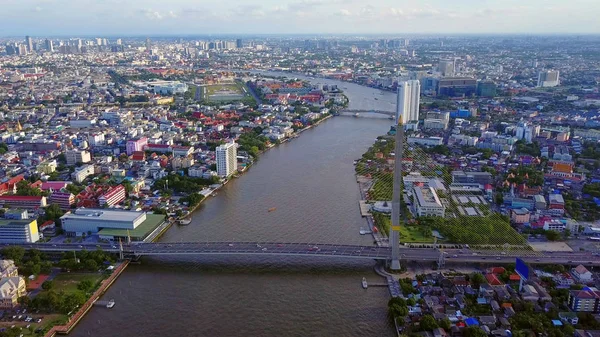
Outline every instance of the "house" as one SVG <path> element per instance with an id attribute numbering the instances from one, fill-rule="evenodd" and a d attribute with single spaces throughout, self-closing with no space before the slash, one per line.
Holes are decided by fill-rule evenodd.
<path id="1" fill-rule="evenodd" d="M 559 317 L 563 322 L 568 323 L 572 325 L 574 325 L 578 324 L 578 317 L 576 313 L 574 312 L 560 312 L 559 315 Z"/>
<path id="2" fill-rule="evenodd" d="M 498 319 L 502 327 L 506 329 L 510 329 L 511 327 L 511 325 L 507 318 L 502 316 L 499 316 Z"/>
<path id="3" fill-rule="evenodd" d="M 3 278 L 14 277 L 18 276 L 18 270 L 13 260 L 0 260 L 0 278 Z"/>
<path id="4" fill-rule="evenodd" d="M 4 278 L 0 280 L 0 309 L 11 309 L 15 308 L 18 304 L 18 298 L 26 294 L 26 285 L 25 280 L 21 277 L 17 276 L 13 277 Z"/>
<path id="5" fill-rule="evenodd" d="M 539 298 L 542 302 L 549 302 L 553 299 L 552 298 L 549 294 L 546 289 L 536 282 L 531 283 L 536 290 L 538 294 Z"/>
<path id="6" fill-rule="evenodd" d="M 583 283 L 588 283 L 592 281 L 593 277 L 592 273 L 587 270 L 583 265 L 578 265 L 578 266 L 570 271 L 572 275 L 578 282 Z"/>
<path id="7" fill-rule="evenodd" d="M 480 324 L 480 323 L 476 318 L 470 317 L 465 320 L 465 324 L 468 326 L 479 326 Z"/>
<path id="8" fill-rule="evenodd" d="M 506 286 L 494 286 L 493 289 L 494 289 L 496 298 L 501 301 L 508 300 L 511 298 L 510 294 L 506 288 Z"/>
<path id="9" fill-rule="evenodd" d="M 448 337 L 448 335 L 444 329 L 442 328 L 437 328 L 432 331 L 433 333 L 433 337 Z"/>
<path id="10" fill-rule="evenodd" d="M 577 329 L 576 331 L 575 329 L 574 337 L 600 337 L 600 330 L 585 330 Z"/>
<path id="11" fill-rule="evenodd" d="M 504 308 L 504 312 L 506 317 L 509 318 L 515 315 L 516 314 L 515 310 L 511 307 L 506 307 Z"/>
<path id="12" fill-rule="evenodd" d="M 482 325 L 495 328 L 497 320 L 495 316 L 479 316 L 479 321 L 481 324 Z"/>
<path id="13" fill-rule="evenodd" d="M 523 286 L 523 292 L 521 296 L 524 301 L 528 301 L 537 302 L 539 299 L 539 295 L 537 291 L 534 286 L 528 284 Z"/>
<path id="14" fill-rule="evenodd" d="M 502 283 L 499 279 L 496 274 L 493 274 L 489 273 L 491 274 L 486 274 L 485 277 L 489 285 L 493 286 L 498 285 L 502 285 Z"/>
<path id="15" fill-rule="evenodd" d="M 487 284 L 481 284 L 479 288 L 479 294 L 482 296 L 488 297 L 492 297 L 494 294 L 494 290 L 491 285 Z"/>
<path id="16" fill-rule="evenodd" d="M 500 310 L 500 306 L 496 300 L 492 300 L 490 303 L 490 307 L 491 306 L 493 311 L 496 312 Z"/>

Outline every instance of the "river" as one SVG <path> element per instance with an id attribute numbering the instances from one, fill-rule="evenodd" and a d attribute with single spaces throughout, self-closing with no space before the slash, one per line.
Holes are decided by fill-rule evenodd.
<path id="1" fill-rule="evenodd" d="M 73 332 L 73 336 L 367 336 L 394 335 L 386 317 L 387 288 L 361 289 L 360 280 L 364 276 L 373 281 L 383 281 L 373 273 L 373 262 L 323 258 L 307 260 L 297 257 L 185 257 L 144 258 L 141 265 L 131 265 L 103 297 L 117 301 L 113 309 L 94 308 Z M 298 138 L 267 151 L 247 173 L 229 183 L 216 196 L 206 200 L 194 215 L 191 225 L 172 227 L 160 241 L 259 241 L 372 244 L 372 237 L 358 235 L 359 228 L 366 225 L 359 212 L 359 195 L 352 164 L 373 142 L 375 138 L 389 130 L 389 119 L 335 117 L 301 134 Z M 350 109 L 391 110 L 387 103 L 395 101 L 395 95 L 349 83 L 320 79 L 312 82 L 335 83 L 344 89 L 350 100 Z"/>

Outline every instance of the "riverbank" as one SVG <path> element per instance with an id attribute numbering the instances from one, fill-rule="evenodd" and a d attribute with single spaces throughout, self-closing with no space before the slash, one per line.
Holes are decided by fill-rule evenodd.
<path id="1" fill-rule="evenodd" d="M 176 219 L 172 221 L 167 219 L 170 223 L 170 225 L 163 229 L 161 231 L 152 241 L 158 240 L 172 225 L 172 224 L 181 220 L 192 216 L 195 211 L 199 208 L 202 203 L 215 193 L 225 186 L 232 179 L 240 177 L 244 173 L 251 167 L 258 158 L 257 158 L 245 166 L 240 173 L 234 175 L 225 181 L 217 187 L 209 190 L 204 198 L 196 205 L 189 210 L 187 214 Z M 301 129 L 295 132 L 289 137 L 285 139 L 278 144 L 272 144 L 262 151 L 259 152 L 259 156 L 267 151 L 280 145 L 288 142 L 300 136 L 301 133 L 317 126 L 334 116 L 333 114 L 329 114 L 316 122 Z"/>
<path id="2" fill-rule="evenodd" d="M 81 320 L 88 312 L 92 308 L 94 304 L 108 289 L 127 267 L 129 263 L 129 260 L 125 260 L 117 267 L 107 279 L 103 280 L 101 285 L 86 302 L 69 320 L 66 325 L 60 325 L 52 327 L 44 336 L 47 337 L 52 337 L 58 334 L 68 334 Z"/>

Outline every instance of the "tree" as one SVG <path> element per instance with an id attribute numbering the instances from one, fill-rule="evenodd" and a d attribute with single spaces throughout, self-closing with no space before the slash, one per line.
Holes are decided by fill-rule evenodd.
<path id="1" fill-rule="evenodd" d="M 16 195 L 23 196 L 40 196 L 42 191 L 38 188 L 31 187 L 29 182 L 26 180 L 21 180 L 16 184 L 17 190 Z"/>
<path id="2" fill-rule="evenodd" d="M 559 240 L 561 236 L 559 232 L 551 230 L 547 231 L 546 230 L 545 236 L 546 234 L 546 238 L 550 241 L 557 241 Z"/>
<path id="3" fill-rule="evenodd" d="M 45 212 L 45 217 L 47 220 L 51 220 L 55 222 L 58 225 L 60 225 L 60 217 L 64 215 L 64 213 L 58 204 L 53 203 L 46 207 Z"/>
<path id="4" fill-rule="evenodd" d="M 470 326 L 464 329 L 463 335 L 466 337 L 487 337 L 487 335 L 483 330 L 476 326 Z"/>
<path id="5" fill-rule="evenodd" d="M 72 293 L 65 296 L 60 306 L 61 311 L 66 314 L 67 313 L 80 306 L 84 304 L 86 300 L 86 296 L 81 292 L 77 291 L 77 292 Z"/>
<path id="6" fill-rule="evenodd" d="M 47 290 L 49 290 L 53 288 L 54 286 L 54 282 L 50 280 L 48 281 L 46 281 L 42 283 L 42 289 Z"/>
<path id="7" fill-rule="evenodd" d="M 422 331 L 431 331 L 437 328 L 438 328 L 438 326 L 437 322 L 433 316 L 431 315 L 424 315 L 421 320 L 420 323 L 420 327 Z"/>
<path id="8" fill-rule="evenodd" d="M 440 327 L 444 329 L 445 331 L 449 332 L 451 328 L 452 324 L 448 318 L 447 317 L 443 319 L 439 322 Z"/>
<path id="9" fill-rule="evenodd" d="M 89 259 L 86 260 L 82 262 L 83 266 L 83 268 L 87 270 L 92 271 L 98 270 L 98 264 L 95 260 Z"/>
<path id="10" fill-rule="evenodd" d="M 480 285 L 484 283 L 485 283 L 485 279 L 483 275 L 479 273 L 473 273 L 472 275 L 471 273 L 470 280 L 471 282 L 475 288 L 479 288 Z"/>
<path id="11" fill-rule="evenodd" d="M 25 254 L 25 249 L 21 247 L 14 246 L 10 246 L 2 249 L 2 256 L 6 259 L 14 260 L 15 264 L 20 264 Z"/>
<path id="12" fill-rule="evenodd" d="M 408 309 L 406 306 L 402 306 L 398 304 L 394 303 L 390 306 L 389 307 L 389 311 L 393 318 L 401 317 L 404 317 L 408 315 Z"/>
<path id="13" fill-rule="evenodd" d="M 84 292 L 88 292 L 92 289 L 94 285 L 92 281 L 88 280 L 83 280 L 77 285 L 77 289 L 78 289 Z"/>

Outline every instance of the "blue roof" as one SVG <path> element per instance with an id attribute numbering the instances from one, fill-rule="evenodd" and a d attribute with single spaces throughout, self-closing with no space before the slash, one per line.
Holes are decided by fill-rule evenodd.
<path id="1" fill-rule="evenodd" d="M 469 318 L 465 320 L 465 324 L 468 326 L 479 326 L 479 324 L 480 324 L 476 318 Z"/>
<path id="2" fill-rule="evenodd" d="M 561 321 L 559 320 L 552 320 L 552 324 L 555 326 L 561 326 L 563 325 Z"/>

